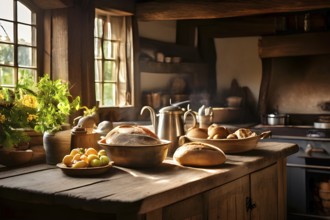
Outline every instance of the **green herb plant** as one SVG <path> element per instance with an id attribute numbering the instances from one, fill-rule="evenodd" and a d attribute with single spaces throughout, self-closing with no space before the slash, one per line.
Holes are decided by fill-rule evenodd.
<path id="1" fill-rule="evenodd" d="M 48 74 L 46 74 L 38 81 L 36 91 L 37 89 L 37 97 L 38 107 L 36 115 L 37 115 L 37 122 L 34 128 L 35 131 L 43 133 L 46 132 L 53 132 L 60 131 L 63 124 L 67 121 L 67 117 L 71 114 L 80 109 L 80 97 L 73 98 L 69 90 L 69 84 L 60 80 L 51 80 Z"/>

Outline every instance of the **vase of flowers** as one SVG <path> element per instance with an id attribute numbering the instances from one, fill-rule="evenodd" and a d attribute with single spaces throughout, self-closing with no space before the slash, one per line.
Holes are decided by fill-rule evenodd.
<path id="1" fill-rule="evenodd" d="M 44 134 L 43 139 L 43 143 L 46 154 L 46 163 L 53 164 L 60 162 L 63 157 L 70 152 L 71 146 L 71 133 L 70 126 L 65 126 L 69 115 L 80 109 L 80 97 L 73 98 L 69 90 L 69 83 L 59 80 L 51 80 L 47 74 L 37 82 L 36 88 L 38 107 L 36 114 L 37 120 L 34 128 L 36 131 Z"/>

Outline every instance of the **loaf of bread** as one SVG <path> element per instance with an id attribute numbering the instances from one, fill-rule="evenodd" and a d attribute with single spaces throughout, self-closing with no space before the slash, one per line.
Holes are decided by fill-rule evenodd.
<path id="1" fill-rule="evenodd" d="M 206 139 L 208 137 L 208 133 L 207 129 L 203 128 L 194 127 L 190 129 L 186 132 L 186 135 L 189 139 L 189 137 L 193 138 L 197 138 Z"/>
<path id="2" fill-rule="evenodd" d="M 112 129 L 101 141 L 101 143 L 105 143 L 111 145 L 131 146 L 148 145 L 154 145 L 159 144 L 162 142 L 159 138 L 155 133 L 148 129 L 144 127 L 136 125 L 121 125 Z"/>
<path id="3" fill-rule="evenodd" d="M 220 126 L 210 126 L 212 127 L 208 128 L 208 139 L 224 139 L 230 134 L 226 127 Z"/>
<path id="4" fill-rule="evenodd" d="M 251 131 L 250 129 L 245 128 L 241 128 L 237 130 L 233 133 L 237 136 L 238 139 L 242 139 L 250 137 L 256 136 L 256 133 Z"/>
<path id="5" fill-rule="evenodd" d="M 220 149 L 212 145 L 204 143 L 196 142 L 190 142 L 184 144 L 178 148 L 176 150 L 174 153 L 173 158 L 176 162 L 184 166 L 202 167 L 206 167 L 215 166 L 222 164 L 226 161 L 226 157 L 224 152 Z"/>

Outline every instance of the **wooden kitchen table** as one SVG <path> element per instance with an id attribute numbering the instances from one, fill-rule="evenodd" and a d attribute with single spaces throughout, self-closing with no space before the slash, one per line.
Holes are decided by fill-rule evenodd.
<path id="1" fill-rule="evenodd" d="M 177 166 L 171 158 L 167 158 L 162 165 L 156 168 L 140 170 L 114 166 L 106 173 L 93 177 L 71 177 L 64 174 L 58 167 L 44 164 L 40 164 L 17 168 L 4 169 L 0 171 L 0 219 L 99 219 L 172 219 L 215 219 L 220 215 L 222 219 L 252 219 L 257 218 L 262 219 L 263 214 L 269 219 L 286 219 L 286 157 L 298 151 L 298 146 L 291 143 L 259 142 L 257 148 L 248 152 L 232 155 L 228 155 L 225 164 L 207 169 Z"/>

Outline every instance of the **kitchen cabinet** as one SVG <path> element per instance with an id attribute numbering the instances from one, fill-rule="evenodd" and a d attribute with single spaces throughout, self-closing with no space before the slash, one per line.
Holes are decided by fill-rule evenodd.
<path id="1" fill-rule="evenodd" d="M 279 197 L 281 189 L 278 186 L 278 172 L 283 172 L 278 169 L 277 163 L 230 182 L 190 198 L 166 207 L 162 209 L 163 215 L 161 216 L 157 216 L 157 219 L 204 219 L 215 220 L 219 219 L 224 220 L 230 220 L 237 219 L 241 220 L 258 219 L 285 219 L 285 212 L 278 213 L 281 208 L 277 204 L 285 204 L 284 197 Z M 146 218 L 151 220 L 152 218 Z"/>
<path id="2" fill-rule="evenodd" d="M 77 218 L 105 219 L 163 220 L 189 219 L 193 220 L 214 219 L 276 219 L 281 220 L 286 218 L 286 199 L 285 158 L 298 151 L 298 146 L 294 144 L 273 142 L 260 142 L 254 150 L 243 153 L 228 155 L 225 164 L 216 167 L 204 168 L 198 168 L 178 166 L 171 158 L 167 158 L 162 165 L 156 168 L 141 170 L 115 166 L 106 174 L 89 178 L 77 178 L 65 176 L 55 165 L 39 164 L 35 166 L 0 169 L 0 219 L 39 219 L 52 213 L 52 218 L 67 219 Z M 12 212 L 12 216 L 5 215 Z"/>

